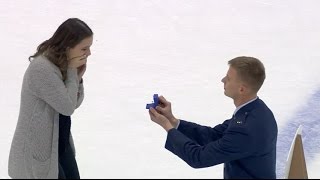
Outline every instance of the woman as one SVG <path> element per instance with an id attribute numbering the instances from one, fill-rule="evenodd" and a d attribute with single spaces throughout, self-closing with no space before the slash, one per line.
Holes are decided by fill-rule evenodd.
<path id="1" fill-rule="evenodd" d="M 55 179 L 59 178 L 64 179 L 69 178 L 76 179 L 80 178 L 77 165 L 75 158 L 75 149 L 70 131 L 71 123 L 71 116 L 80 105 L 84 99 L 83 82 L 82 77 L 86 70 L 87 57 L 91 54 L 90 50 L 93 40 L 93 32 L 86 23 L 76 18 L 70 18 L 61 24 L 51 38 L 45 41 L 39 45 L 35 54 L 29 57 L 30 63 L 24 75 L 21 94 L 20 112 L 16 128 L 11 147 L 9 158 L 9 176 L 13 178 L 25 179 L 34 178 L 48 178 Z"/>

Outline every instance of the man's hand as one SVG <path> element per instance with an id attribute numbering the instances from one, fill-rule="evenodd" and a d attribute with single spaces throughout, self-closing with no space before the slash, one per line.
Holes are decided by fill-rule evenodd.
<path id="1" fill-rule="evenodd" d="M 150 117 L 152 121 L 158 124 L 162 127 L 168 132 L 170 129 L 174 128 L 168 119 L 164 116 L 158 113 L 154 108 L 150 107 L 149 111 Z"/>
<path id="2" fill-rule="evenodd" d="M 164 98 L 163 96 L 159 96 L 159 104 L 156 108 L 156 109 L 159 113 L 167 118 L 170 122 L 172 126 L 176 128 L 178 124 L 178 122 L 179 120 L 175 118 L 172 112 L 171 103 Z"/>

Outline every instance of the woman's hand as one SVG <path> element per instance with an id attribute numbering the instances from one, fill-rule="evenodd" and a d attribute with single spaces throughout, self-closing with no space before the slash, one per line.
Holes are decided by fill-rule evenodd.
<path id="1" fill-rule="evenodd" d="M 86 70 L 86 64 L 83 64 L 83 65 L 77 68 L 78 72 L 78 78 L 80 82 Z"/>
<path id="2" fill-rule="evenodd" d="M 72 59 L 68 59 L 69 63 L 68 67 L 71 68 L 78 68 L 83 65 L 86 64 L 87 60 L 87 55 L 85 54 L 80 56 L 79 56 L 71 58 Z"/>

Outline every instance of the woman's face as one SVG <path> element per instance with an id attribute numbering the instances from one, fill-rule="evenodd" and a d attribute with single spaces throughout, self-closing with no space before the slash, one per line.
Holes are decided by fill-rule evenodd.
<path id="1" fill-rule="evenodd" d="M 74 47 L 67 50 L 67 57 L 69 60 L 72 59 L 80 57 L 85 57 L 81 59 L 86 59 L 87 57 L 91 55 L 91 53 L 90 48 L 93 42 L 93 36 L 91 36 L 84 39 L 78 44 Z"/>

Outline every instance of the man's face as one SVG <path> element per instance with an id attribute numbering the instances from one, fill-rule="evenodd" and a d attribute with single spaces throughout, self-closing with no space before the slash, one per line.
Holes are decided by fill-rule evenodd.
<path id="1" fill-rule="evenodd" d="M 242 86 L 241 83 L 241 82 L 238 77 L 237 72 L 235 69 L 230 66 L 228 71 L 227 72 L 226 76 L 221 80 L 224 84 L 224 94 L 229 97 L 233 99 L 235 99 L 240 96 Z"/>

